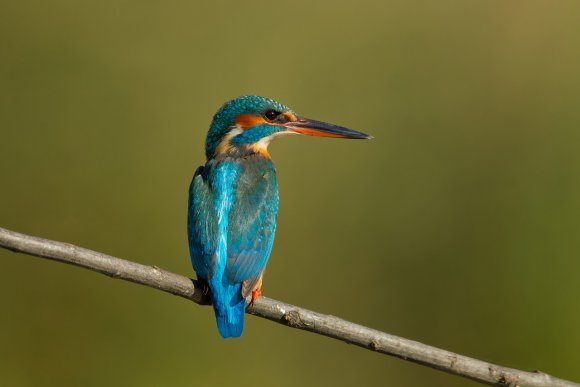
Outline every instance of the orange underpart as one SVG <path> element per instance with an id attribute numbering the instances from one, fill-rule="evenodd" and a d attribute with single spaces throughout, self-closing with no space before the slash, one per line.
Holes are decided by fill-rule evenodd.
<path id="1" fill-rule="evenodd" d="M 253 304 L 256 299 L 262 295 L 261 288 L 258 288 L 252 291 L 250 304 Z"/>
<path id="2" fill-rule="evenodd" d="M 250 147 L 251 148 L 257 153 L 259 153 L 263 156 L 269 159 L 271 159 L 271 157 L 266 147 L 262 146 L 259 145 L 261 144 L 251 144 Z"/>

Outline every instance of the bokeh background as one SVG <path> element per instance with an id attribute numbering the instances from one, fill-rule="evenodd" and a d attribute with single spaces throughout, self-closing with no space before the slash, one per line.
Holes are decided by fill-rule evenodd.
<path id="1" fill-rule="evenodd" d="M 1 2 L 0 9 L 0 226 L 71 243 L 192 276 L 185 235 L 187 187 L 194 169 L 203 162 L 204 137 L 213 114 L 224 101 L 242 94 L 259 94 L 277 99 L 304 115 L 374 134 L 374 141 L 343 141 L 295 136 L 278 141 L 270 147 L 279 172 L 281 204 L 277 237 L 263 289 L 268 296 L 481 359 L 528 370 L 537 369 L 580 382 L 580 3 L 573 1 L 407 1 L 310 2 L 72 1 Z M 7 386 L 188 386 L 192 385 L 339 386 L 468 386 L 476 383 L 249 316 L 242 340 L 221 340 L 211 311 L 176 297 L 72 267 L 2 250 L 0 254 L 0 384 Z"/>

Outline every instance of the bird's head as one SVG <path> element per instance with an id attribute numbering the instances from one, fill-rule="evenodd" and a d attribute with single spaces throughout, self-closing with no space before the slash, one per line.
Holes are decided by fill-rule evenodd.
<path id="1" fill-rule="evenodd" d="M 273 100 L 258 96 L 242 96 L 225 103 L 214 116 L 206 140 L 206 155 L 208 159 L 221 155 L 241 156 L 250 153 L 261 153 L 268 156 L 267 147 L 271 140 L 280 135 L 298 133 L 314 136 L 357 139 L 371 139 L 369 135 L 346 128 L 322 122 L 300 117 L 289 108 Z"/>

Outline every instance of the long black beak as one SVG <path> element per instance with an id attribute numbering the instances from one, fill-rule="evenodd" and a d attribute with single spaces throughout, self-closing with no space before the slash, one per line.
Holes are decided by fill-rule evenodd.
<path id="1" fill-rule="evenodd" d="M 301 118 L 296 121 L 288 122 L 285 126 L 288 130 L 307 135 L 338 138 L 355 139 L 372 139 L 373 137 L 364 133 L 343 127 L 319 121 L 303 118 Z"/>

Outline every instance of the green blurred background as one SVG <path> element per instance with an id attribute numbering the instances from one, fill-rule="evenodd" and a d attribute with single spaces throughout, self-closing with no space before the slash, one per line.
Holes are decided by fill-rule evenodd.
<path id="1" fill-rule="evenodd" d="M 575 1 L 405 1 L 312 2 L 70 1 L 1 2 L 0 9 L 0 172 L 1 178 L 0 226 L 63 241 L 192 276 L 186 241 L 186 193 L 193 170 L 203 162 L 204 137 L 212 116 L 222 102 L 244 93 L 273 97 L 304 115 L 374 134 L 374 141 L 343 141 L 295 136 L 278 141 L 270 148 L 278 168 L 281 202 L 277 238 L 264 285 L 265 295 L 463 354 L 526 370 L 537 369 L 580 382 L 580 109 L 580 3 Z M 0 383 L 5 386 L 162 386 L 218 385 L 311 386 L 468 386 L 476 383 L 248 316 L 243 339 L 224 341 L 218 335 L 211 309 L 199 307 L 176 297 L 72 267 L 1 250 Z"/>

